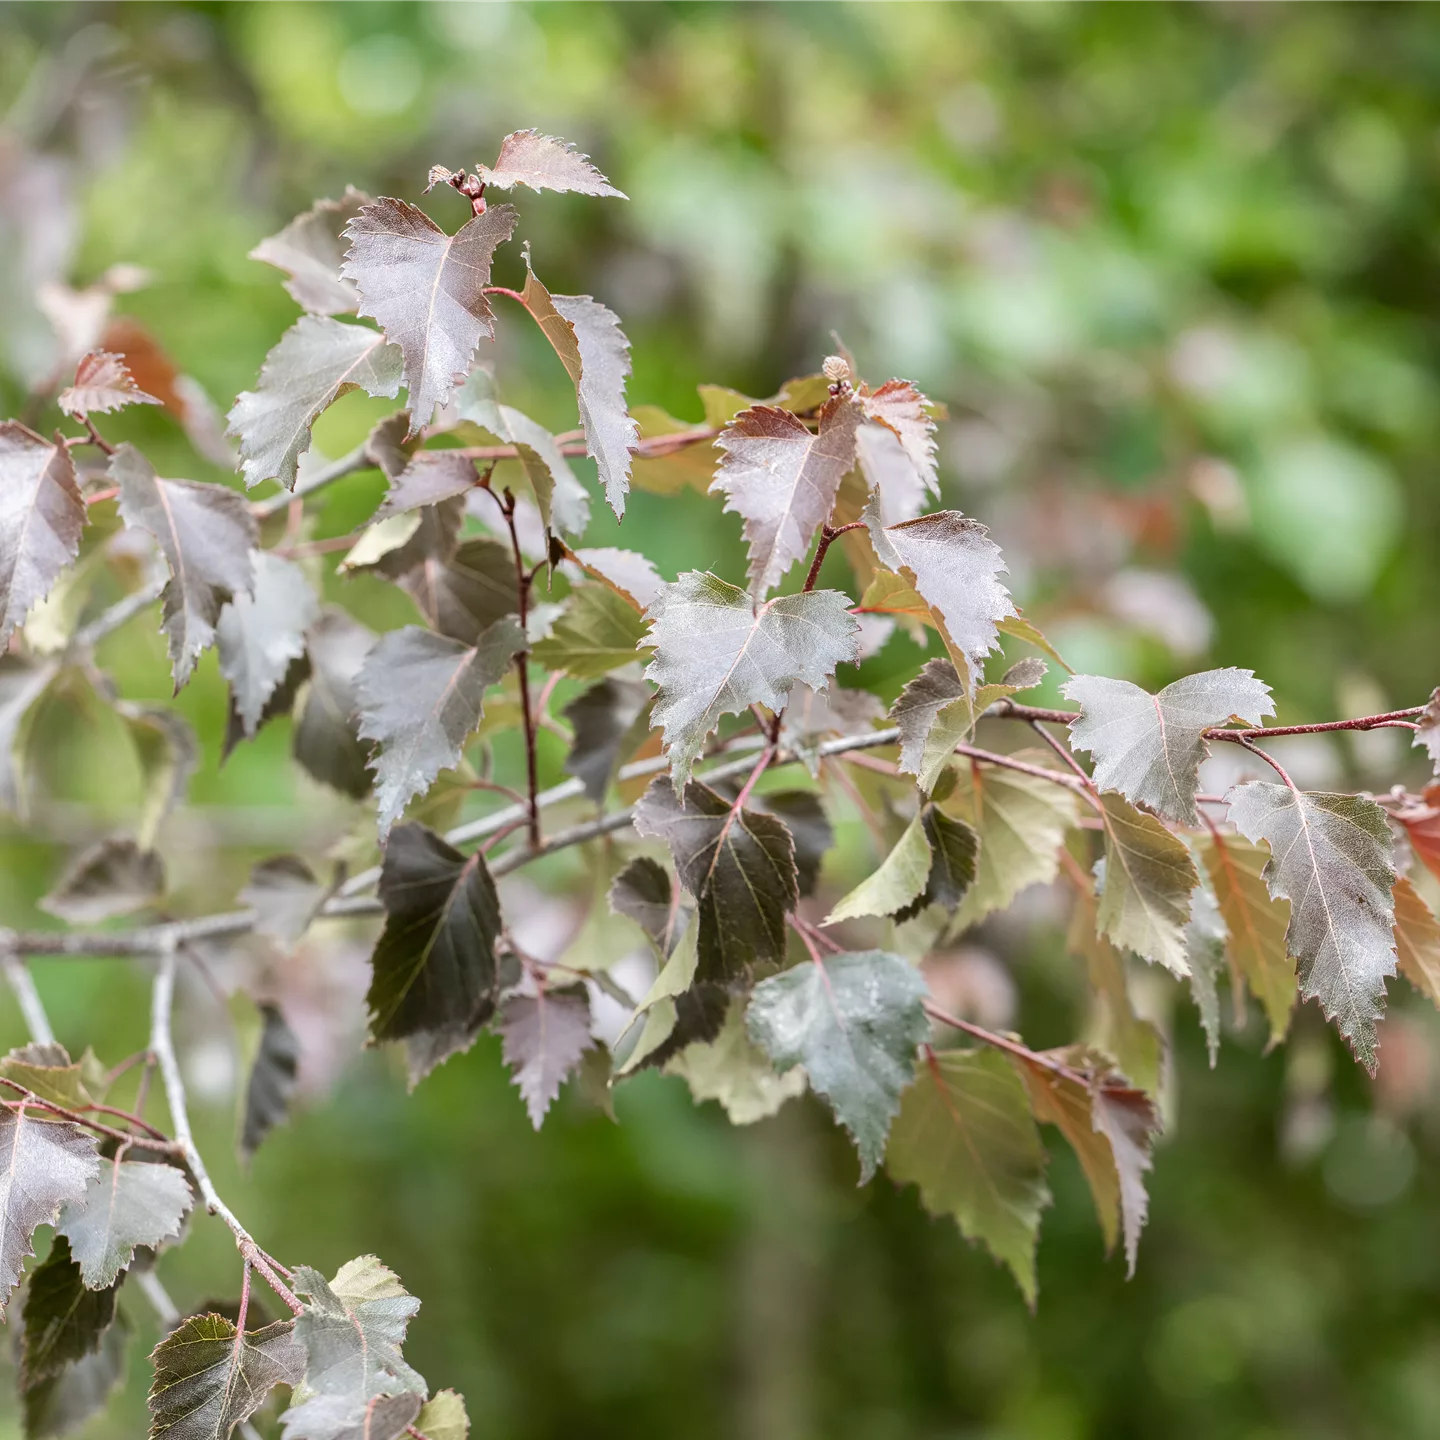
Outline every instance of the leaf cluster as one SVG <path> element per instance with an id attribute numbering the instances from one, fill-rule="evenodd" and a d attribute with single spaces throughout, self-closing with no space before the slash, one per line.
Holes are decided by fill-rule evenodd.
<path id="1" fill-rule="evenodd" d="M 1190 988 L 1215 1063 L 1221 1043 L 1220 983 L 1259 1000 L 1272 1041 L 1283 1039 L 1297 998 L 1314 999 L 1372 1073 L 1388 981 L 1399 969 L 1432 999 L 1440 995 L 1440 925 L 1396 854 L 1394 826 L 1440 875 L 1440 796 L 1303 793 L 1258 742 L 1275 708 L 1269 688 L 1246 669 L 1206 669 L 1151 694 L 1125 679 L 1067 673 L 1064 711 L 1024 703 L 1050 670 L 1037 653 L 986 679 L 1003 634 L 1070 668 L 1008 591 L 1002 551 L 976 518 L 940 507 L 934 404 L 906 379 L 868 385 L 846 353 L 762 400 L 703 386 L 704 425 L 689 425 L 629 404 L 629 346 L 615 314 L 591 296 L 551 294 L 525 251 L 522 289 L 491 283 L 520 217 L 491 188 L 622 195 L 566 143 L 526 130 L 505 138 L 494 166 L 429 175 L 471 207 L 453 230 L 408 200 L 358 193 L 319 202 L 252 253 L 280 270 L 301 313 L 228 414 L 244 488 L 279 487 L 254 502 L 233 485 L 163 477 L 135 446 L 105 441 L 92 418 L 152 402 L 116 353 L 87 354 L 55 403 L 86 432 L 49 438 L 13 420 L 0 433 L 0 803 L 19 811 L 39 699 L 78 676 L 128 729 L 147 782 L 143 813 L 73 857 L 44 902 L 80 952 L 165 956 L 196 940 L 255 934 L 278 962 L 346 926 L 369 928 L 368 1042 L 402 1048 L 411 1085 L 493 1029 L 530 1121 L 539 1128 L 567 1087 L 594 1100 L 642 1069 L 663 1069 L 746 1125 L 811 1092 L 852 1139 L 862 1185 L 882 1169 L 1009 1267 L 1033 1305 L 1038 1227 L 1050 1199 L 1041 1124 L 1058 1129 L 1087 1176 L 1104 1241 L 1135 1268 L 1163 1094 L 1165 1036 L 1136 1010 L 1129 975 L 1140 964 Z M 40 1226 L 55 1236 L 25 1285 L 19 1374 L 28 1435 L 60 1434 L 100 1405 L 122 1368 L 126 1276 L 178 1241 L 197 1194 L 227 1221 L 170 1090 L 176 1138 L 107 1103 L 104 1067 L 40 1044 L 0 1060 L 0 1306 L 10 1299 Z M 464 1438 L 464 1401 L 429 1387 L 402 1356 L 417 1301 L 373 1255 L 323 1275 L 277 1265 L 235 1220 L 242 1297 L 235 1315 L 189 1315 L 153 1350 L 152 1436 L 221 1440 L 285 1387 L 285 1440 Z M 346 861 L 280 854 L 257 864 L 232 913 L 98 932 L 87 927 L 166 905 L 165 826 L 197 761 L 193 739 L 173 708 L 127 701 L 94 661 L 98 640 L 157 603 L 177 691 L 211 648 L 228 688 L 226 753 L 288 714 L 295 762 L 357 808 Z M 924 964 L 1035 885 L 1057 885 L 1071 908 L 1066 944 L 1089 997 L 1092 1024 L 1067 1047 L 1039 1050 L 938 1005 Z M 744 585 L 702 570 L 667 579 L 649 556 L 584 543 L 594 498 L 623 520 L 632 485 L 662 496 L 692 486 L 740 517 L 749 558 Z M 251 990 L 258 1025 L 237 1143 L 251 1160 L 303 1091 L 307 1057 L 276 966 Z M 488 357 L 502 301 L 545 336 L 574 399 L 578 429 L 556 435 L 505 402 Z M 591 917 L 568 945 L 534 955 L 520 937 L 504 876 L 567 849 L 583 854 L 593 876 Z M 312 495 L 366 468 L 385 476 L 385 499 L 356 534 L 312 544 Z M 405 402 L 339 463 L 311 454 L 315 421 L 348 390 L 399 401 Z M 937 648 L 888 707 L 861 686 L 855 664 L 902 625 Z M 359 573 L 408 597 L 414 621 L 377 636 L 333 598 Z M 93 614 L 87 578 L 139 543 L 153 563 L 123 601 Z M 1215 744 L 1241 746 L 1259 774 L 1218 797 L 1201 792 L 1200 769 Z M 1440 689 L 1427 707 L 1352 723 L 1406 725 L 1439 766 Z M 615 958 L 643 946 L 652 979 L 636 997 L 611 974 Z M 842 846 L 864 829 L 874 858 L 845 893 Z M 292 1313 L 247 1329 L 256 1276 Z M 624 1032 L 602 1043 L 594 1011 L 601 994 L 627 1007 Z M 57 644 L 53 604 L 68 585 L 81 591 Z M 849 578 L 820 589 L 821 566 L 837 543 Z"/>

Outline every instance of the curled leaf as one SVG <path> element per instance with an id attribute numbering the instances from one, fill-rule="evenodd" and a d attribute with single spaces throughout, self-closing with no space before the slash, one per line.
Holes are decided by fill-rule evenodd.
<path id="1" fill-rule="evenodd" d="M 599 196 L 627 197 L 617 189 L 569 142 L 529 129 L 508 134 L 503 141 L 494 168 L 477 164 L 476 174 L 489 187 L 507 189 L 523 184 L 536 191 L 549 190 Z"/>

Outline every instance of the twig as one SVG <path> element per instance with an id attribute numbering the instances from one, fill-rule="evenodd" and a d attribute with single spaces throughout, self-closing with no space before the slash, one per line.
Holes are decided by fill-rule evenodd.
<path id="1" fill-rule="evenodd" d="M 907 778 L 895 763 L 865 754 L 867 753 L 859 751 L 852 751 L 840 757 L 846 762 L 891 778 Z"/>
<path id="2" fill-rule="evenodd" d="M 1066 711 L 1036 707 L 1020 704 L 1009 698 L 1002 698 L 991 707 L 995 718 L 1011 718 L 1029 722 L 1040 721 L 1067 725 L 1079 717 L 1080 711 Z"/>
<path id="3" fill-rule="evenodd" d="M 1031 727 L 1041 738 L 1079 778 L 1088 789 L 1093 791 L 1095 787 L 1092 777 L 1084 770 L 1071 752 L 1061 741 L 1042 726 L 1039 722 L 1031 721 Z"/>
<path id="4" fill-rule="evenodd" d="M 938 1022 L 958 1030 L 1008 1054 L 1087 1088 L 1089 1084 L 1089 1077 L 1044 1054 L 1035 1051 L 1015 1040 L 949 1014 L 930 1001 L 926 999 L 923 1003 L 926 1014 Z"/>
<path id="5" fill-rule="evenodd" d="M 1243 744 L 1246 740 L 1281 736 L 1328 733 L 1343 731 L 1363 731 L 1387 726 L 1423 714 L 1425 707 L 1421 706 L 1346 720 L 1293 726 L 1249 727 L 1242 729 L 1211 728 L 1204 732 L 1205 738 L 1231 741 Z"/>
<path id="6" fill-rule="evenodd" d="M 145 1135 L 133 1135 L 87 1117 L 84 1113 L 65 1107 L 41 1097 L 21 1083 L 5 1077 L 0 1077 L 0 1084 L 19 1092 L 19 1098 L 12 1100 L 0 1100 L 0 1107 L 15 1110 L 29 1106 L 40 1109 L 122 1143 L 131 1144 L 173 1155 L 181 1153 L 175 1143 L 162 1137 L 157 1140 Z M 124 1118 L 135 1119 L 127 1114 Z M 86 1107 L 96 1109 L 104 1107 Z"/>
<path id="7" fill-rule="evenodd" d="M 1254 744 L 1247 738 L 1242 737 L 1238 741 L 1246 750 L 1255 755 L 1275 770 L 1282 780 L 1291 791 L 1298 794 L 1298 790 L 1294 782 L 1280 762 L 1267 752 Z"/>
<path id="8" fill-rule="evenodd" d="M 135 1265 L 131 1271 L 129 1283 L 137 1285 L 150 1303 L 162 1325 L 167 1331 L 173 1329 L 181 1320 L 181 1313 L 152 1268 L 142 1269 Z"/>
<path id="9" fill-rule="evenodd" d="M 1287 726 L 1230 728 L 1222 726 L 1209 727 L 1202 732 L 1205 739 L 1243 744 L 1248 740 L 1283 736 L 1369 730 L 1412 719 L 1424 713 L 1424 705 L 1337 721 Z M 1062 724 L 1068 724 L 1078 718 L 1081 712 L 1046 709 L 1019 704 L 1008 698 L 998 701 L 992 709 L 997 717 Z"/>
<path id="10" fill-rule="evenodd" d="M 376 462 L 369 452 L 367 441 L 325 467 L 313 472 L 292 491 L 282 489 L 275 494 L 252 504 L 251 512 L 257 520 L 263 521 L 283 511 L 294 501 L 311 495 L 344 477 L 363 469 L 375 467 Z"/>
<path id="11" fill-rule="evenodd" d="M 993 765 L 1014 770 L 1080 792 L 1088 792 L 1090 788 L 1088 777 L 1078 779 L 1066 774 L 995 752 L 961 743 L 955 746 L 955 753 Z"/>
<path id="12" fill-rule="evenodd" d="M 279 1277 L 253 1238 L 221 1198 L 215 1188 L 194 1140 L 190 1125 L 185 1088 L 173 1046 L 172 1015 L 177 946 L 170 944 L 161 953 L 152 993 L 152 1018 L 150 1048 L 156 1056 L 178 1145 L 209 1212 L 220 1217 L 231 1230 L 242 1257 L 252 1265 L 279 1298 L 297 1315 L 304 1309 L 298 1299 Z"/>
<path id="13" fill-rule="evenodd" d="M 720 427 L 703 426 L 692 429 L 643 438 L 631 450 L 631 454 L 638 459 L 662 458 L 690 446 L 714 441 L 722 431 Z M 519 447 L 512 444 L 459 447 L 445 453 L 459 455 L 478 460 L 500 461 L 520 458 Z M 587 445 L 582 439 L 566 440 L 556 436 L 560 453 L 568 457 L 584 457 L 587 453 Z"/>
<path id="14" fill-rule="evenodd" d="M 146 1297 L 165 1331 L 172 1331 L 181 1319 L 181 1313 L 152 1267 L 144 1267 L 138 1264 L 131 1269 L 131 1280 Z M 22 1014 L 32 1040 L 37 1043 L 54 1043 L 53 1031 L 38 995 L 31 987 L 33 1004 L 21 1003 Z M 258 1434 L 248 1422 L 240 1429 L 244 1440 L 259 1440 Z M 126 1144 L 142 1143 L 138 1137 L 121 1137 Z M 142 1052 L 148 1064 L 154 1057 L 152 1051 Z M 8 952 L 4 957 L 24 969 Z M 171 957 L 171 975 L 173 983 L 173 951 Z M 168 996 L 166 1001 L 168 1033 Z"/>
<path id="15" fill-rule="evenodd" d="M 290 560 L 302 559 L 352 549 L 356 543 L 358 537 L 354 534 L 346 534 L 329 538 L 277 546 L 271 550 L 271 554 Z"/>
<path id="16" fill-rule="evenodd" d="M 71 641 L 71 649 L 91 648 L 108 635 L 142 612 L 158 599 L 165 588 L 168 577 L 156 579 L 130 594 L 103 612 L 88 624 L 77 631 Z"/>
<path id="17" fill-rule="evenodd" d="M 822 528 L 815 555 L 803 587 L 804 592 L 812 591 L 818 579 L 821 567 L 831 544 L 837 537 L 849 531 L 864 527 L 864 521 L 857 521 L 835 527 L 826 524 Z"/>
<path id="18" fill-rule="evenodd" d="M 11 949 L 7 948 L 0 955 L 0 962 L 8 985 L 14 995 L 32 1040 L 40 1045 L 55 1045 L 56 1038 L 27 965 Z"/>

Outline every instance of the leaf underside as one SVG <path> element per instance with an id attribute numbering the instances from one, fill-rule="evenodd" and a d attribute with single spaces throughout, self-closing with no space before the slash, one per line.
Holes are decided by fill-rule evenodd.
<path id="1" fill-rule="evenodd" d="M 1296 791 L 1284 785 L 1254 782 L 1234 787 L 1227 796 L 1230 820 L 1247 839 L 1268 842 L 1272 855 L 1262 874 L 1272 896 L 1292 904 L 1285 944 L 1295 959 L 1302 998 L 1317 998 L 1359 1060 L 1373 1074 L 1379 1059 L 1375 1026 L 1384 1009 L 1385 979 L 1395 973 L 1393 844 L 1383 809 L 1361 796 Z"/>
<path id="2" fill-rule="evenodd" d="M 922 1004 L 927 989 L 919 971 L 898 956 L 879 951 L 841 953 L 827 958 L 822 965 L 810 961 L 759 983 L 747 1010 L 748 1034 L 783 1074 L 795 1065 L 803 1065 L 812 1088 L 828 1101 L 841 1123 L 850 1131 L 859 1152 L 862 1185 L 872 1176 L 883 1155 L 891 1123 L 900 1106 L 900 1095 L 913 1078 L 915 1050 L 930 1028 Z"/>

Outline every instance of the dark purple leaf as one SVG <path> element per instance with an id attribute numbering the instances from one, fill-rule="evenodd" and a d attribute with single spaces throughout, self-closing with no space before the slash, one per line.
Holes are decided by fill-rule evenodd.
<path id="1" fill-rule="evenodd" d="M 794 840 L 787 826 L 778 818 L 747 809 L 737 811 L 730 800 L 694 780 L 684 788 L 683 804 L 670 784 L 662 777 L 653 782 L 635 808 L 634 823 L 637 834 L 663 839 L 669 845 L 682 883 L 697 900 L 700 930 L 696 976 L 703 981 L 728 981 L 749 973 L 754 965 L 783 963 L 786 943 L 786 917 L 799 902 Z"/>
<path id="2" fill-rule="evenodd" d="M 373 976 L 367 998 L 374 1040 L 409 1040 L 412 1084 L 450 1054 L 467 1047 L 495 1009 L 499 977 L 495 949 L 502 925 L 498 896 L 482 855 L 464 856 L 423 826 L 408 824 L 395 827 L 386 844 L 379 889 L 387 920 L 372 957 Z"/>
<path id="3" fill-rule="evenodd" d="M 260 1005 L 263 1022 L 259 1046 L 248 1078 L 240 1139 L 240 1153 L 247 1160 L 252 1158 L 269 1131 L 286 1119 L 298 1082 L 300 1047 L 298 1039 L 275 1004 Z"/>

